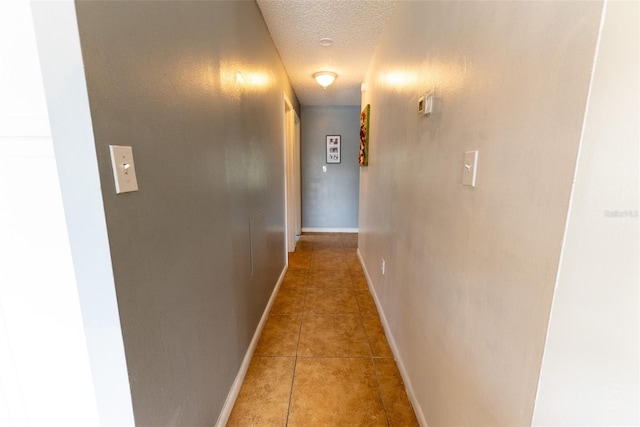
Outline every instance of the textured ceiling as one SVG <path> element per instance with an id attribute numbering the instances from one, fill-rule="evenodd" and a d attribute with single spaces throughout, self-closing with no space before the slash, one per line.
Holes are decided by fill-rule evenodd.
<path id="1" fill-rule="evenodd" d="M 384 27 L 394 8 L 395 1 L 381 0 L 375 1 L 355 0 L 257 0 L 274 42 L 280 54 L 294 89 L 302 105 L 360 105 L 360 86 Z M 319 86 L 311 75 L 318 71 L 332 71 L 338 74 L 336 81 L 326 89 Z M 319 44 L 319 40 L 326 37 L 333 39 L 333 45 L 325 48 Z"/>

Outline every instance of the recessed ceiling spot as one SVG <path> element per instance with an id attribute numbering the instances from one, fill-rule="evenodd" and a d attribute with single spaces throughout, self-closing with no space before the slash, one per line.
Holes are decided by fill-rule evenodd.
<path id="1" fill-rule="evenodd" d="M 332 45 L 333 44 L 333 40 L 331 38 L 327 37 L 323 38 L 322 37 L 319 41 L 319 44 L 324 47 L 328 47 Z"/>

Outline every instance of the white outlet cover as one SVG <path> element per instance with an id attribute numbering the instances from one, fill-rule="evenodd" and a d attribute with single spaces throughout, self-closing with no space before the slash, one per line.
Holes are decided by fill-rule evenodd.
<path id="1" fill-rule="evenodd" d="M 463 175 L 462 184 L 470 186 L 475 187 L 476 179 L 477 166 L 478 156 L 478 150 L 465 152 L 463 170 Z"/>
<path id="2" fill-rule="evenodd" d="M 109 146 L 116 190 L 116 194 L 138 191 L 138 188 L 132 151 L 132 147 L 128 146 L 123 146 L 111 145 Z"/>

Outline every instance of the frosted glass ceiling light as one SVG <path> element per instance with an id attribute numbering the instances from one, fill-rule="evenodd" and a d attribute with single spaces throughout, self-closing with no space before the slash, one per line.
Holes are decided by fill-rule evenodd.
<path id="1" fill-rule="evenodd" d="M 337 76 L 337 74 L 333 72 L 325 71 L 320 71 L 322 72 L 317 72 L 313 74 L 314 79 L 316 80 L 318 84 L 325 88 L 332 84 L 335 80 Z"/>

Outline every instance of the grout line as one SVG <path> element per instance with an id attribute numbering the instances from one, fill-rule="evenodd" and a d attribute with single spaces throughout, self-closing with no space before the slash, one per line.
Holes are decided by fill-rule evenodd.
<path id="1" fill-rule="evenodd" d="M 378 394 L 385 415 L 387 426 L 390 426 L 390 420 L 389 415 L 382 390 L 382 388 L 374 360 L 373 353 L 371 346 L 371 341 L 368 334 L 364 324 L 364 317 L 372 317 L 370 316 L 364 316 L 362 310 L 359 298 L 358 298 L 354 288 L 354 291 L 359 310 L 360 316 L 360 323 L 366 339 L 369 352 L 369 359 L 374 375 L 376 382 Z M 351 276 L 352 285 L 355 289 L 355 285 Z M 350 273 L 351 275 L 351 268 L 349 265 Z"/>
<path id="2" fill-rule="evenodd" d="M 304 289 L 304 296 L 302 306 L 302 310 L 300 315 L 300 319 L 296 349 L 290 390 L 289 396 L 289 400 L 287 409 L 287 413 L 285 421 L 285 426 L 288 426 L 289 417 L 290 413 L 293 394 L 293 390 L 295 379 L 297 364 L 299 353 L 300 342 L 301 338 L 302 326 L 304 319 L 306 303 L 308 285 L 309 281 L 309 273 L 311 260 L 313 256 L 313 245 L 312 243 L 311 252 L 311 258 L 309 264 L 307 268 L 306 279 Z"/>
<path id="3" fill-rule="evenodd" d="M 317 247 L 314 241 L 309 242 L 311 247 L 309 261 L 306 267 L 306 279 L 302 288 L 304 291 L 295 356 L 285 426 L 288 425 L 291 408 L 298 359 L 368 359 L 371 365 L 378 390 L 378 394 L 386 420 L 386 425 L 390 426 L 391 421 L 385 400 L 375 360 L 390 359 L 394 361 L 393 357 L 374 356 L 371 341 L 363 320 L 370 317 L 381 319 L 379 313 L 373 315 L 363 313 L 363 308 L 358 295 L 358 291 L 367 291 L 372 299 L 371 292 L 367 289 L 356 288 L 354 277 L 357 273 L 348 261 L 348 255 L 342 235 L 340 235 L 341 247 Z M 316 317 L 354 317 L 358 316 L 360 325 L 364 333 L 368 350 L 368 356 L 308 356 L 300 355 L 300 350 L 302 329 L 305 318 Z M 309 289 L 317 289 L 334 290 L 343 289 L 350 290 L 356 299 L 358 313 L 306 313 L 308 303 L 307 298 Z M 311 286 L 310 275 L 313 264 L 323 258 L 316 251 L 320 249 L 329 253 L 333 250 L 341 253 L 335 259 L 340 258 L 341 262 L 346 262 L 349 275 L 338 283 L 342 284 L 348 281 L 351 286 L 345 287 L 321 287 Z"/>
<path id="4" fill-rule="evenodd" d="M 382 387 L 380 381 L 377 368 L 372 356 L 371 361 L 373 368 L 374 373 L 378 387 L 379 397 L 382 403 L 383 409 L 385 413 L 387 424 L 387 426 L 390 426 L 390 419 L 389 414 L 387 409 L 387 405 L 382 391 Z"/>
<path id="5" fill-rule="evenodd" d="M 318 355 L 308 356 L 302 355 L 298 357 L 301 359 L 354 359 L 371 360 L 371 356 L 346 356 L 324 355 Z M 386 358 L 389 359 L 391 358 Z"/>

